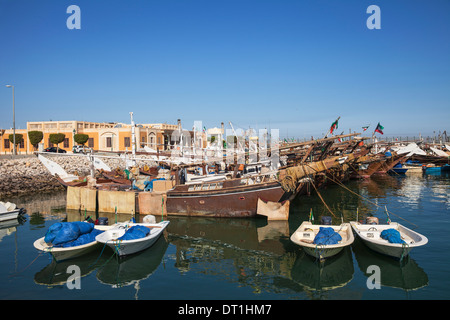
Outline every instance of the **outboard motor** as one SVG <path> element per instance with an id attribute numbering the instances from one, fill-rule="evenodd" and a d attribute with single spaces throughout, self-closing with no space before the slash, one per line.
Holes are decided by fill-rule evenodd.
<path id="1" fill-rule="evenodd" d="M 324 225 L 331 225 L 332 223 L 332 218 L 329 216 L 323 216 L 321 219 L 321 224 Z"/>
<path id="2" fill-rule="evenodd" d="M 101 225 L 108 225 L 108 218 L 106 217 L 99 217 L 98 220 L 98 224 Z"/>
<path id="3" fill-rule="evenodd" d="M 366 224 L 375 225 L 377 225 L 379 222 L 377 217 L 367 217 L 366 220 Z"/>

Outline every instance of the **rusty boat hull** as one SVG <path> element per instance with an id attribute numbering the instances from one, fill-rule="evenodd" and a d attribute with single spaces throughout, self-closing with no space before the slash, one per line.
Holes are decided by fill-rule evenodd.
<path id="1" fill-rule="evenodd" d="M 257 215 L 257 209 L 258 199 L 275 202 L 282 202 L 285 195 L 285 192 L 278 181 L 272 181 L 263 183 L 248 185 L 240 185 L 240 179 L 233 179 L 220 182 L 204 183 L 196 185 L 178 185 L 167 192 L 167 199 L 166 208 L 169 215 L 197 216 L 208 217 L 225 217 L 240 218 L 253 217 Z"/>

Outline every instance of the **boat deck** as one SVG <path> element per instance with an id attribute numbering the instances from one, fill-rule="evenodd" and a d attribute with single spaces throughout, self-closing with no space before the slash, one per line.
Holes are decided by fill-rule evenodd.
<path id="1" fill-rule="evenodd" d="M 321 227 L 331 227 L 337 232 L 338 232 L 342 239 L 339 243 L 344 243 L 349 240 L 347 228 L 350 226 L 335 226 L 331 225 L 327 226 L 321 225 L 314 225 L 310 224 L 312 225 L 307 225 L 296 230 L 294 234 L 293 240 L 294 240 L 308 244 L 313 244 L 314 239 L 319 231 Z"/>

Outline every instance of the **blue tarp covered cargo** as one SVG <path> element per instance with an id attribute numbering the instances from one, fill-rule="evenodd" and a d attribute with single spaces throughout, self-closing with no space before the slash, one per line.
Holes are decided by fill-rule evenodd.
<path id="1" fill-rule="evenodd" d="M 313 242 L 314 244 L 323 245 L 329 245 L 336 244 L 343 239 L 342 238 L 337 231 L 336 233 L 332 227 L 320 227 L 319 231 L 315 237 Z"/>
<path id="2" fill-rule="evenodd" d="M 45 242 L 54 246 L 62 246 L 66 243 L 72 242 L 80 238 L 80 236 L 91 233 L 94 229 L 94 224 L 85 222 L 78 221 L 76 222 L 64 222 L 56 223 L 49 227 L 44 239 Z M 88 239 L 90 237 L 86 236 L 84 238 Z M 79 244 L 84 244 L 83 242 Z M 95 235 L 94 238 L 95 241 Z"/>
<path id="3" fill-rule="evenodd" d="M 128 229 L 122 237 L 118 238 L 118 240 L 133 240 L 142 238 L 148 235 L 150 231 L 150 229 L 144 226 L 136 225 L 137 226 L 132 226 L 132 227 Z"/>
<path id="4" fill-rule="evenodd" d="M 386 229 L 381 232 L 380 237 L 386 240 L 391 243 L 405 243 L 401 238 L 400 232 L 394 229 Z"/>

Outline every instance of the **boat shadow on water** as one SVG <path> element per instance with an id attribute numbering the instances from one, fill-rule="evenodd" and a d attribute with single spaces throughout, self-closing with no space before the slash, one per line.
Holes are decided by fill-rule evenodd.
<path id="1" fill-rule="evenodd" d="M 361 239 L 357 238 L 353 243 L 352 247 L 359 269 L 365 276 L 369 277 L 372 273 L 368 273 L 368 268 L 371 266 L 378 266 L 380 269 L 380 284 L 383 286 L 401 289 L 408 291 L 416 290 L 429 285 L 428 277 L 424 270 L 420 267 L 418 265 L 414 259 L 409 255 L 401 261 L 374 251 L 368 248 Z"/>
<path id="2" fill-rule="evenodd" d="M 352 256 L 350 248 L 346 246 L 340 253 L 321 262 L 317 259 L 305 253 L 302 248 L 293 266 L 291 273 L 293 280 L 302 286 L 307 290 L 320 292 L 337 289 L 346 285 L 353 279 L 354 271 Z"/>
<path id="3" fill-rule="evenodd" d="M 73 259 L 58 262 L 54 260 L 40 271 L 36 273 L 34 279 L 35 283 L 51 287 L 56 286 L 66 285 L 72 273 L 67 273 L 68 267 L 74 265 L 80 268 L 80 277 L 85 277 L 96 271 L 96 277 L 100 283 L 110 286 L 114 288 L 126 286 L 147 278 L 151 276 L 161 263 L 168 246 L 167 237 L 163 235 L 149 248 L 138 253 L 132 255 L 119 258 L 111 249 L 105 247 Z"/>
<path id="4" fill-rule="evenodd" d="M 368 278 L 367 269 L 370 265 L 379 265 L 381 272 L 381 285 L 408 290 L 418 289 L 428 284 L 428 276 L 409 255 L 402 263 L 392 258 L 384 256 L 370 250 L 359 239 L 336 255 L 320 262 L 290 241 L 290 229 L 288 221 L 268 221 L 264 219 L 237 219 L 182 217 L 169 217 L 170 224 L 164 233 L 153 246 L 141 252 L 120 258 L 109 247 L 101 246 L 95 251 L 74 259 L 57 263 L 53 261 L 35 275 L 35 282 L 41 285 L 54 286 L 65 285 L 71 274 L 66 272 L 69 265 L 77 265 L 80 269 L 82 278 L 91 275 L 95 272 L 95 279 L 102 284 L 117 288 L 133 285 L 139 285 L 139 281 L 144 281 L 151 276 L 162 262 L 169 246 L 174 246 L 174 267 L 182 273 L 201 274 L 211 274 L 220 279 L 238 283 L 243 286 L 252 287 L 256 293 L 263 292 L 278 292 L 282 290 L 290 290 L 316 296 L 348 285 L 353 280 L 355 272 L 352 251 L 362 273 Z"/>

